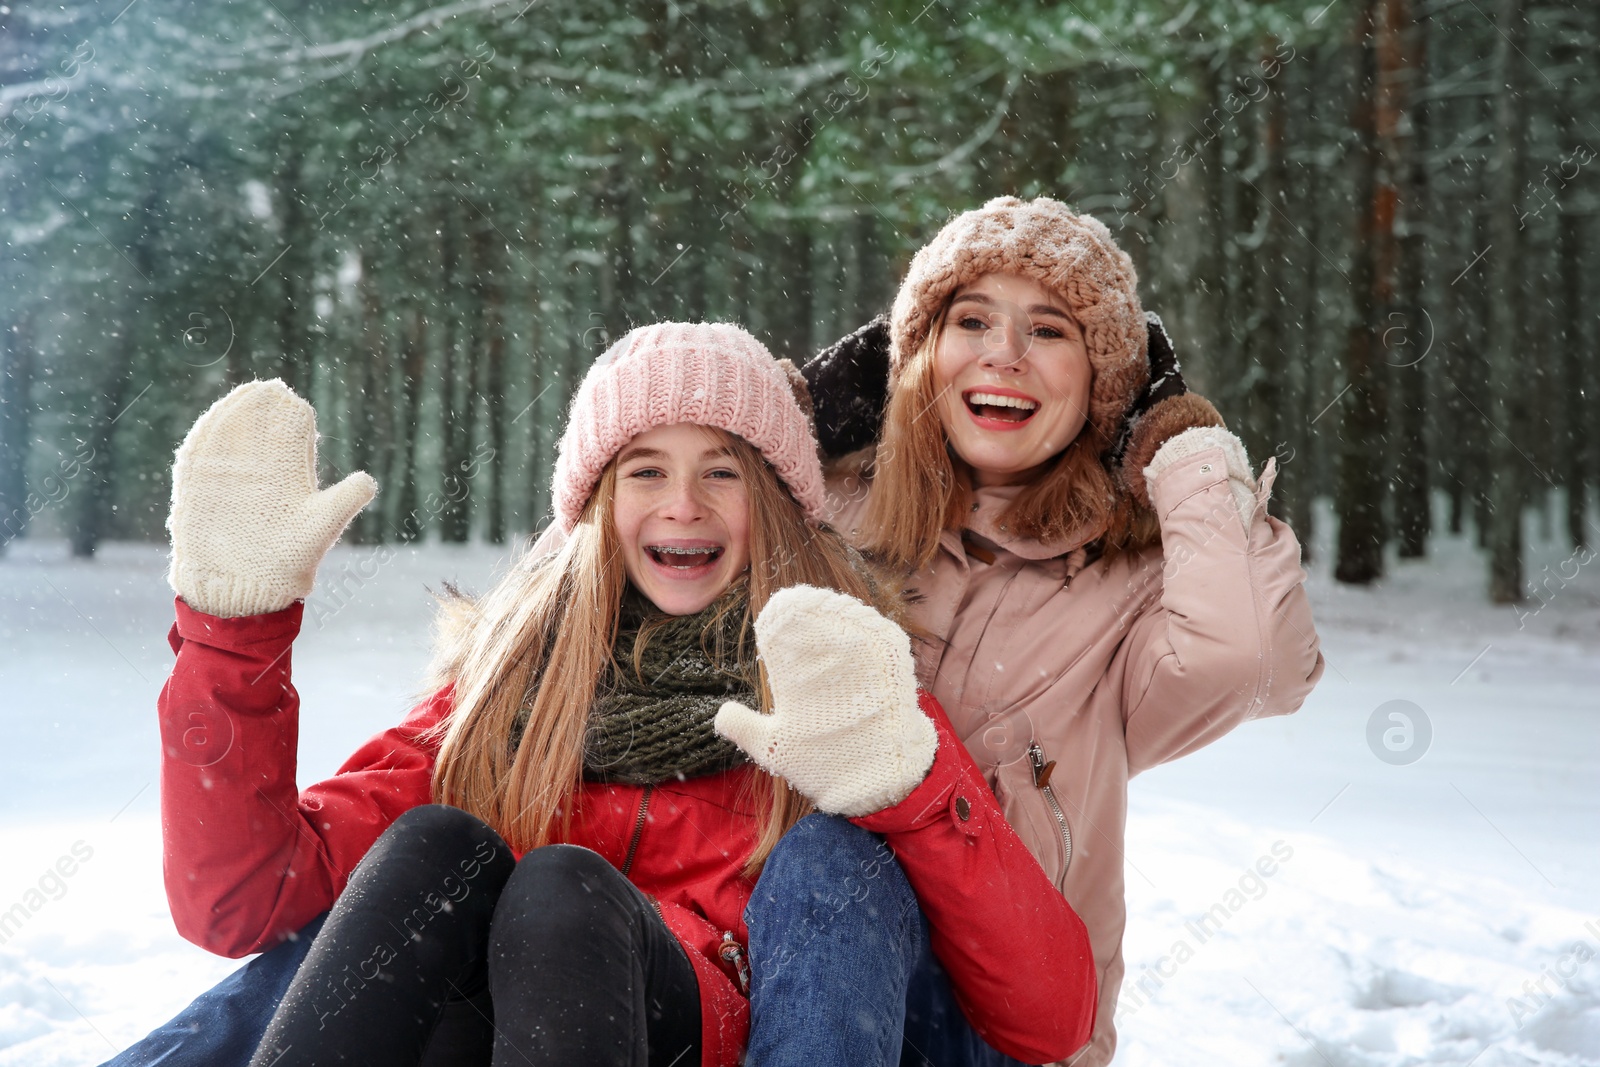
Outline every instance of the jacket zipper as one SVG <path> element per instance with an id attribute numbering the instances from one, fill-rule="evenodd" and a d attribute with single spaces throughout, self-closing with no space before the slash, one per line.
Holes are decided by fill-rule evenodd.
<path id="1" fill-rule="evenodd" d="M 1033 770 L 1034 783 L 1043 793 L 1058 825 L 1064 849 L 1061 877 L 1065 877 L 1072 855 L 1072 844 L 1070 830 L 1063 811 L 1058 802 L 1050 782 L 1055 766 L 1055 761 L 1046 762 L 1042 748 L 1036 740 L 1029 743 L 1028 753 Z"/>
<path id="2" fill-rule="evenodd" d="M 649 802 L 654 786 L 647 784 L 644 788 L 634 827 L 623 864 L 619 872 L 625 876 L 630 873 L 645 825 Z"/>

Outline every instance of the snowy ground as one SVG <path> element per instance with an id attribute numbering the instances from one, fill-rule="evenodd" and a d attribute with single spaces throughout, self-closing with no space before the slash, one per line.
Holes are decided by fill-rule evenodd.
<path id="1" fill-rule="evenodd" d="M 1130 914 L 1119 1064 L 1187 1067 L 1600 1064 L 1600 576 L 1600 563 L 1535 540 L 1529 574 L 1549 568 L 1545 608 L 1521 615 L 1483 603 L 1483 566 L 1465 542 L 1441 540 L 1430 560 L 1397 566 L 1377 590 L 1350 590 L 1329 581 L 1322 551 L 1311 582 L 1329 672 L 1299 715 L 1248 725 L 1210 749 L 1134 781 L 1127 855 Z M 92 565 L 69 561 L 62 543 L 16 543 L 0 562 L 0 721 L 10 753 L 0 795 L 0 915 L 26 913 L 21 927 L 0 933 L 0 1067 L 95 1065 L 146 1032 L 236 965 L 184 944 L 171 929 L 160 884 L 153 701 L 171 660 L 164 639 L 171 612 L 161 547 L 110 544 Z M 326 775 L 365 737 L 392 722 L 406 706 L 426 654 L 427 586 L 447 578 L 481 590 L 503 560 L 496 550 L 428 547 L 374 566 L 370 550 L 335 550 L 295 651 L 295 678 L 304 698 L 301 781 Z M 1369 717 L 1389 701 L 1432 730 L 1423 757 L 1403 766 L 1381 761 L 1367 742 Z M 1408 753 L 1424 749 L 1418 728 Z"/>

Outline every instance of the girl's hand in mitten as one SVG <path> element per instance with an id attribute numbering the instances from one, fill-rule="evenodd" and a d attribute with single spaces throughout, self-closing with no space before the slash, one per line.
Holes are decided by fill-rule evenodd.
<path id="1" fill-rule="evenodd" d="M 373 498 L 378 485 L 367 473 L 358 472 L 319 492 L 316 482 L 316 433 L 314 409 L 279 380 L 241 384 L 200 416 L 177 451 L 172 474 L 172 503 L 167 525 L 173 543 L 168 582 L 190 607 L 208 614 L 233 617 L 279 611 L 312 592 L 317 566 L 351 520 Z"/>
<path id="2" fill-rule="evenodd" d="M 933 763 L 937 742 L 935 726 L 919 707 L 910 640 L 899 626 L 855 598 L 833 591 L 798 584 L 775 593 L 754 622 L 757 644 L 775 706 L 769 716 L 734 701 L 724 704 L 715 719 L 716 732 L 740 747 L 762 768 L 783 778 L 824 812 L 848 816 L 869 815 L 902 801 L 923 780 Z"/>

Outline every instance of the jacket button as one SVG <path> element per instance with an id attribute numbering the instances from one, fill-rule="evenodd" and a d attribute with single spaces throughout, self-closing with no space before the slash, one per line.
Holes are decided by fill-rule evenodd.
<path id="1" fill-rule="evenodd" d="M 963 796 L 958 796 L 955 800 L 955 810 L 958 817 L 963 822 L 968 820 L 970 816 L 970 802 Z"/>

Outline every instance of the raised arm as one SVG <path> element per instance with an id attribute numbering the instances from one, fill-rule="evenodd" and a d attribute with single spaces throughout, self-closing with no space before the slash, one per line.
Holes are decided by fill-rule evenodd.
<path id="1" fill-rule="evenodd" d="M 424 735 L 450 707 L 447 692 L 420 705 L 402 724 L 366 742 L 329 780 L 298 793 L 295 782 L 299 698 L 291 682 L 291 645 L 301 623 L 301 604 L 270 614 L 225 618 L 199 613 L 180 600 L 170 638 L 178 659 L 158 701 L 162 748 L 161 793 L 165 884 L 175 924 L 183 937 L 217 954 L 238 957 L 272 946 L 332 904 L 356 864 L 379 835 L 401 812 L 428 801 L 435 746 Z"/>
<path id="2" fill-rule="evenodd" d="M 290 681 L 290 650 L 319 562 L 357 512 L 374 497 L 376 483 L 360 471 L 328 489 L 317 489 L 315 416 L 310 406 L 279 380 L 242 384 L 211 406 L 192 427 L 175 455 L 169 529 L 173 543 L 168 580 L 179 597 L 171 642 L 179 660 L 159 699 L 166 879 L 175 919 L 183 935 L 221 954 L 241 955 L 274 942 L 328 906 L 347 872 L 345 851 L 326 845 L 339 821 L 315 815 L 315 800 L 301 802 L 294 789 L 298 700 Z"/>
<path id="3" fill-rule="evenodd" d="M 1319 678 L 1324 667 L 1305 589 L 1299 544 L 1289 527 L 1266 512 L 1276 464 L 1270 459 L 1257 485 L 1237 437 L 1218 427 L 1188 429 L 1163 443 L 1146 470 L 1151 502 L 1161 523 L 1163 566 L 1142 576 L 1154 594 L 1133 622 L 1122 656 L 1126 737 L 1130 774 L 1201 748 L 1248 719 L 1296 711 Z"/>

